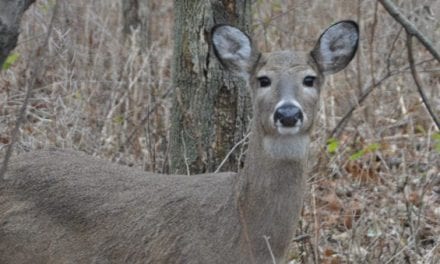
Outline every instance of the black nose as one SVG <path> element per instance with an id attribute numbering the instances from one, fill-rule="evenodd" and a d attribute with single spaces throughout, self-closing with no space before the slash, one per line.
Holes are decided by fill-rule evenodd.
<path id="1" fill-rule="evenodd" d="M 294 105 L 283 105 L 276 109 L 275 113 L 274 114 L 274 122 L 277 123 L 278 121 L 285 127 L 294 127 L 297 123 L 299 121 L 303 122 L 303 114 L 301 110 L 301 109 Z"/>

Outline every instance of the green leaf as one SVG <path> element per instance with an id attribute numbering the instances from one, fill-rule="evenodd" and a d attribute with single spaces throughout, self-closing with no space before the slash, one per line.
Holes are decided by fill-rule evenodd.
<path id="1" fill-rule="evenodd" d="M 124 117 L 125 116 L 119 115 L 117 117 L 116 115 L 113 119 L 113 121 L 115 124 L 122 125 L 124 122 Z"/>
<path id="2" fill-rule="evenodd" d="M 365 148 L 366 153 L 367 152 L 368 153 L 376 151 L 379 149 L 380 149 L 380 144 L 378 143 L 373 143 L 369 145 Z"/>
<path id="3" fill-rule="evenodd" d="M 372 143 L 363 148 L 363 149 L 358 151 L 349 157 L 350 160 L 353 161 L 359 159 L 365 155 L 369 153 L 371 153 L 377 151 L 382 146 L 378 143 Z"/>
<path id="4" fill-rule="evenodd" d="M 415 129 L 416 133 L 426 134 L 426 132 L 424 128 L 422 128 L 424 127 L 420 125 L 416 125 Z"/>
<path id="5" fill-rule="evenodd" d="M 349 157 L 349 160 L 354 161 L 359 159 L 365 155 L 366 154 L 365 149 L 364 151 L 363 149 L 353 154 Z"/>
<path id="6" fill-rule="evenodd" d="M 17 61 L 20 56 L 19 53 L 11 53 L 6 59 L 2 66 L 3 71 L 4 70 L 7 70 Z"/>
<path id="7" fill-rule="evenodd" d="M 41 7 L 42 11 L 47 12 L 48 12 L 53 9 L 55 5 L 55 1 L 53 0 L 48 0 L 46 4 L 41 5 Z"/>
<path id="8" fill-rule="evenodd" d="M 272 6 L 272 10 L 275 12 L 281 12 L 282 10 L 281 4 L 279 3 L 273 3 Z"/>
<path id="9" fill-rule="evenodd" d="M 73 94 L 73 98 L 77 100 L 81 100 L 82 98 L 81 92 L 78 90 Z"/>
<path id="10" fill-rule="evenodd" d="M 335 154 L 340 145 L 340 143 L 337 139 L 333 138 L 331 138 L 327 140 L 327 152 L 331 154 Z"/>
<path id="11" fill-rule="evenodd" d="M 434 142 L 434 147 L 436 151 L 440 153 L 440 132 L 435 133 L 433 136 L 432 135 Z"/>

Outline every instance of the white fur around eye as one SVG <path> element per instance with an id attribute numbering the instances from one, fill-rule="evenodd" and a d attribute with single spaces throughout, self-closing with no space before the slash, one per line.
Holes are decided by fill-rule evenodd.
<path id="1" fill-rule="evenodd" d="M 318 92 L 316 88 L 310 87 L 312 88 L 308 88 L 304 89 L 304 93 L 306 96 L 316 99 L 314 98 L 318 98 Z"/>

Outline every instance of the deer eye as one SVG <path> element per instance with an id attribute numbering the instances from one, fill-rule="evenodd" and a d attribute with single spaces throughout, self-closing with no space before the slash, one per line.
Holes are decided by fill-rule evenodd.
<path id="1" fill-rule="evenodd" d="M 260 84 L 260 87 L 267 87 L 271 85 L 271 81 L 269 77 L 265 76 L 261 76 L 263 77 L 258 77 L 258 80 Z"/>
<path id="2" fill-rule="evenodd" d="M 303 81 L 303 85 L 309 87 L 313 87 L 314 85 L 314 81 L 315 83 L 316 77 L 314 76 L 306 76 Z"/>

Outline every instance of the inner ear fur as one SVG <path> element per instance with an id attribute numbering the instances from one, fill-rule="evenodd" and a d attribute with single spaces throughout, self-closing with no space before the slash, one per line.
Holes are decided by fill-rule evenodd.
<path id="1" fill-rule="evenodd" d="M 357 23 L 353 21 L 345 20 L 334 24 L 325 30 L 321 35 L 311 54 L 318 66 L 321 72 L 326 75 L 335 73 L 345 68 L 355 55 L 358 46 L 359 36 L 359 29 Z"/>
<path id="2" fill-rule="evenodd" d="M 224 68 L 237 75 L 240 75 L 245 77 L 249 76 L 250 72 L 254 65 L 258 56 L 251 39 L 246 33 L 233 26 L 224 24 L 214 26 L 211 32 L 211 40 L 214 53 Z"/>

